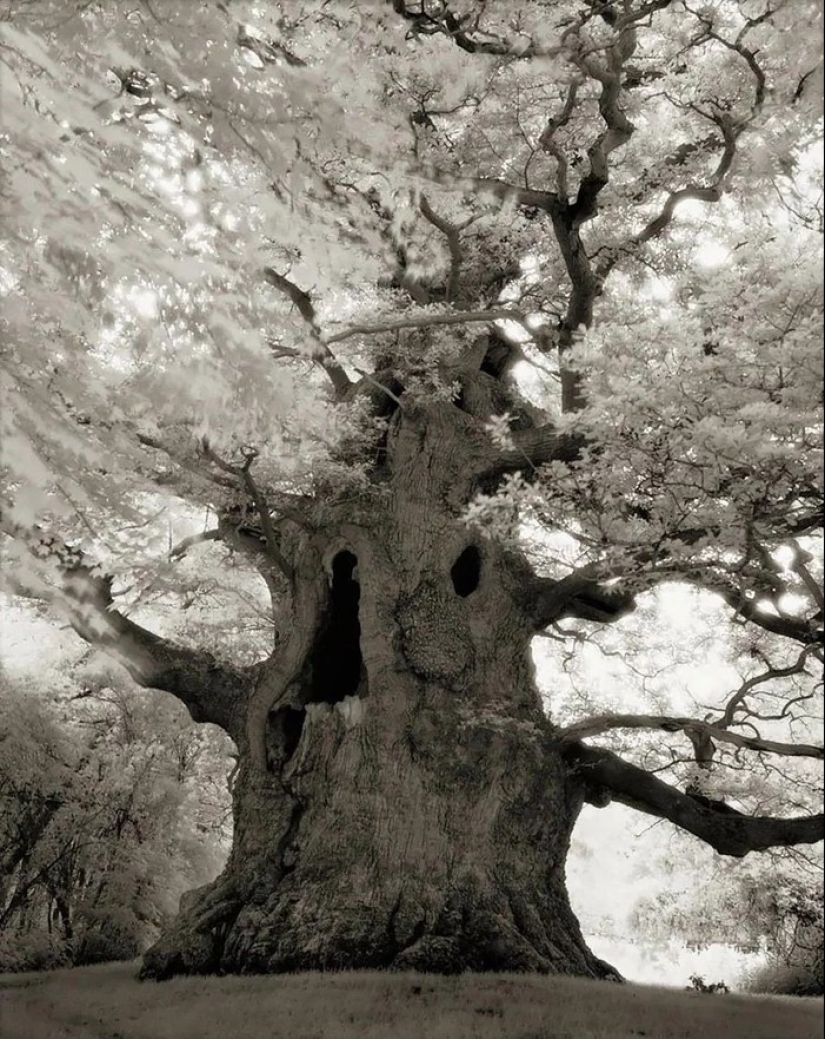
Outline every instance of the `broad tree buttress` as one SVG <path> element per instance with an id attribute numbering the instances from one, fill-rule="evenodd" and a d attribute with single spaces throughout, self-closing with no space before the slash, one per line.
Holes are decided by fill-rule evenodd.
<path id="1" fill-rule="evenodd" d="M 728 856 L 822 840 L 823 815 L 772 817 L 732 808 L 695 783 L 683 789 L 590 740 L 614 730 L 658 732 L 706 775 L 740 754 L 823 760 L 823 747 L 759 729 L 761 688 L 822 666 L 822 608 L 817 541 L 822 522 L 816 332 L 822 304 L 814 250 L 821 247 L 807 174 L 812 51 L 789 57 L 779 31 L 802 26 L 814 8 L 723 3 L 695 12 L 683 4 L 561 5 L 551 14 L 513 1 L 492 17 L 483 5 L 309 3 L 211 15 L 159 0 L 131 20 L 106 3 L 61 21 L 48 3 L 9 30 L 17 153 L 50 185 L 61 222 L 35 230 L 22 173 L 11 184 L 23 200 L 9 247 L 10 481 L 2 529 L 13 541 L 11 586 L 55 601 L 81 637 L 114 653 L 139 684 L 178 696 L 194 719 L 223 727 L 237 746 L 234 847 L 222 876 L 184 899 L 177 920 L 146 955 L 143 974 L 357 968 L 519 970 L 617 976 L 587 949 L 565 893 L 564 864 L 581 805 L 615 800 L 674 823 Z M 578 634 L 629 618 L 640 596 L 679 580 L 720 596 L 734 621 L 773 641 L 767 668 L 702 717 L 598 711 L 566 723 L 545 713 L 531 664 L 532 638 L 565 622 Z M 256 572 L 270 594 L 273 650 L 251 666 L 156 635 L 129 617 L 104 540 L 150 512 L 158 496 L 208 507 L 215 524 L 168 551 L 169 565 L 209 549 Z M 715 246 L 729 257 L 714 281 L 695 259 L 700 213 L 720 213 Z M 522 535 L 529 524 L 546 538 L 565 533 L 567 559 L 541 561 Z M 69 40 L 86 62 L 65 103 L 57 75 Z M 85 225 L 89 174 L 101 217 L 81 244 L 69 232 Z M 546 376 L 536 404 L 516 372 L 528 362 Z M 117 60 L 95 44 L 105 27 L 122 35 Z M 41 157 L 52 136 L 66 148 L 63 164 Z M 787 163 L 777 201 L 772 162 Z M 756 206 L 728 204 L 737 189 Z"/>

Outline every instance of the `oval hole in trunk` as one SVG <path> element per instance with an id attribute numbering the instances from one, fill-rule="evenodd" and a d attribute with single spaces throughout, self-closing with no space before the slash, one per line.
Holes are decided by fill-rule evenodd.
<path id="1" fill-rule="evenodd" d="M 471 545 L 462 551 L 451 569 L 451 577 L 455 593 L 459 596 L 465 598 L 472 594 L 477 588 L 480 582 L 481 566 L 481 554 L 477 546 Z"/>

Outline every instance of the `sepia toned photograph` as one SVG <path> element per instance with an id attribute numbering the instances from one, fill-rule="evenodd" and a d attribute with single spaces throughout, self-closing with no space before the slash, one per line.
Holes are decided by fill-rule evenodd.
<path id="1" fill-rule="evenodd" d="M 825 594 L 823 590 L 824 14 L 820 0 L 0 0 L 0 1039 L 815 1039 L 825 1024 L 823 849 Z"/>

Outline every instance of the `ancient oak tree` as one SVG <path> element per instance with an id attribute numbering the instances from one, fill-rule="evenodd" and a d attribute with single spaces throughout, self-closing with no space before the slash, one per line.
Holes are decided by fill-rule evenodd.
<path id="1" fill-rule="evenodd" d="M 178 919 L 145 956 L 144 974 L 364 967 L 521 970 L 615 976 L 586 946 L 564 890 L 565 853 L 582 803 L 616 800 L 679 826 L 727 856 L 821 841 L 824 820 L 809 803 L 773 811 L 725 802 L 702 778 L 744 760 L 822 761 L 822 746 L 806 733 L 822 661 L 821 440 L 822 193 L 816 158 L 822 75 L 818 5 L 810 0 L 590 0 L 237 2 L 12 0 L 3 5 L 3 392 L 5 577 L 12 591 L 49 602 L 85 640 L 116 655 L 137 683 L 178 696 L 196 720 L 221 726 L 236 744 L 234 847 L 222 876 L 183 899 Z M 610 624 L 620 628 L 676 581 L 721 601 L 745 652 L 738 691 L 711 688 L 696 715 L 621 711 L 621 694 L 564 718 L 547 712 L 536 688 L 530 643 L 541 632 L 578 643 Z M 202 592 L 207 574 L 214 594 L 236 579 L 269 644 L 251 657 L 230 639 L 202 644 L 177 627 Z M 632 733 L 694 768 L 690 781 L 615 751 L 611 733 Z M 156 531 L 188 517 L 186 536 L 158 543 Z"/>

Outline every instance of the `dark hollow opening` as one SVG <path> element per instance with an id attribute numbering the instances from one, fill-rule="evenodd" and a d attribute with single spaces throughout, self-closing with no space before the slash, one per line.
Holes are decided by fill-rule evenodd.
<path id="1" fill-rule="evenodd" d="M 451 569 L 451 577 L 454 589 L 457 595 L 461 597 L 467 597 L 475 591 L 479 585 L 481 568 L 481 554 L 476 546 L 470 545 L 462 551 Z"/>
<path id="2" fill-rule="evenodd" d="M 290 759 L 296 750 L 302 734 L 306 713 L 303 709 L 287 706 L 282 713 L 283 717 L 282 721 L 284 741 L 284 752 L 286 759 Z"/>
<path id="3" fill-rule="evenodd" d="M 362 674 L 362 656 L 360 646 L 360 626 L 358 615 L 360 588 L 355 571 L 357 564 L 357 557 L 349 551 L 342 551 L 335 556 L 332 563 L 332 581 L 328 616 L 311 656 L 312 674 L 310 702 L 337 703 L 358 692 Z"/>
<path id="4" fill-rule="evenodd" d="M 376 387 L 377 415 L 384 418 L 391 418 L 399 408 L 398 400 L 404 393 L 404 385 L 397 379 L 393 377 L 377 379 L 382 388 Z"/>
<path id="5" fill-rule="evenodd" d="M 269 717 L 268 730 L 268 745 L 270 765 L 284 765 L 291 759 L 297 748 L 302 734 L 306 713 L 304 709 L 287 706 L 271 712 Z"/>
<path id="6" fill-rule="evenodd" d="M 497 379 L 503 377 L 512 361 L 515 350 L 514 344 L 497 337 L 491 337 L 479 370 Z"/>
<path id="7" fill-rule="evenodd" d="M 377 380 L 383 388 L 375 387 L 373 398 L 374 413 L 377 418 L 385 420 L 385 425 L 376 442 L 375 451 L 371 463 L 372 472 L 379 469 L 386 463 L 388 441 L 390 426 L 390 421 L 399 408 L 398 400 L 404 392 L 404 387 L 402 383 L 393 377 L 384 378 L 380 373 Z"/>

